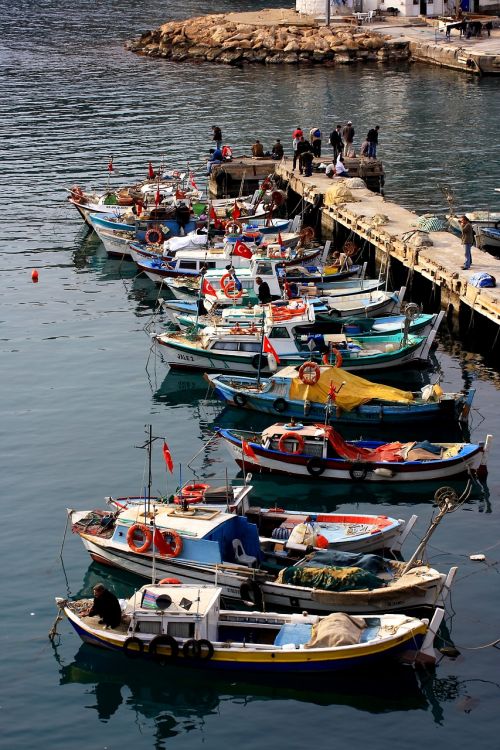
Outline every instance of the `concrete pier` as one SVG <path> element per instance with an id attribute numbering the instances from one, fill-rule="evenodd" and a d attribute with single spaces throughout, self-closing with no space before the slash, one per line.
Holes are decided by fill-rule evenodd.
<path id="1" fill-rule="evenodd" d="M 269 158 L 256 158 L 249 156 L 236 156 L 231 160 L 213 168 L 209 180 L 209 193 L 213 198 L 234 197 L 243 194 L 253 193 L 259 186 L 259 182 L 275 172 L 278 162 Z M 370 160 L 357 157 L 345 157 L 344 161 L 351 177 L 360 177 L 365 181 L 369 189 L 379 193 L 384 184 L 384 169 L 381 161 L 376 159 Z M 315 158 L 315 163 L 331 163 L 331 153 L 321 159 Z M 290 170 L 293 162 L 290 159 Z M 300 176 L 297 169 L 296 175 Z"/>
<path id="2" fill-rule="evenodd" d="M 460 238 L 445 231 L 427 233 L 433 245 L 426 247 L 415 247 L 412 240 L 417 230 L 418 215 L 365 188 L 351 188 L 354 201 L 322 208 L 321 225 L 325 238 L 335 236 L 339 226 L 348 231 L 349 237 L 370 243 L 374 250 L 378 262 L 397 261 L 408 271 L 408 279 L 416 273 L 440 289 L 441 305 L 458 318 L 464 306 L 470 314 L 480 314 L 496 325 L 500 325 L 500 288 L 477 288 L 469 283 L 470 276 L 479 272 L 487 272 L 500 281 L 500 260 L 477 248 L 472 249 L 473 264 L 470 270 L 461 270 L 464 260 L 464 253 Z M 350 180 L 330 179 L 321 173 L 315 173 L 309 178 L 292 171 L 292 161 L 284 159 L 276 167 L 276 175 L 308 203 L 314 204 L 319 196 L 324 196 L 332 184 L 343 182 L 348 189 Z M 380 226 L 373 221 L 375 216 L 387 218 Z"/>

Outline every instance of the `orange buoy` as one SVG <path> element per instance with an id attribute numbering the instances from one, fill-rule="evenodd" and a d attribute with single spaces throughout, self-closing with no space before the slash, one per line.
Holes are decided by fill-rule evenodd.
<path id="1" fill-rule="evenodd" d="M 33 269 L 31 273 L 31 278 L 33 283 L 37 283 L 39 279 L 39 274 L 37 270 L 35 269 Z"/>

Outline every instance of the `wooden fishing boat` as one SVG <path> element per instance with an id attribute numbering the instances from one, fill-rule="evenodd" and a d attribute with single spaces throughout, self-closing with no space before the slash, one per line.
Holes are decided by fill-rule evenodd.
<path id="1" fill-rule="evenodd" d="M 104 626 L 97 616 L 87 616 L 90 600 L 69 601 L 58 598 L 56 602 L 82 640 L 92 645 L 121 652 L 130 657 L 145 656 L 164 663 L 214 670 L 279 674 L 321 674 L 370 666 L 406 651 L 422 650 L 432 658 L 434 637 L 444 614 L 442 609 L 437 610 L 430 626 L 428 620 L 394 614 L 366 615 L 354 617 L 340 612 L 323 617 L 306 613 L 289 614 L 235 611 L 221 609 L 221 587 L 189 586 L 172 583 L 153 584 L 143 587 L 123 603 L 122 621 L 115 627 Z"/>
<path id="2" fill-rule="evenodd" d="M 404 331 L 406 326 L 409 332 L 425 336 L 429 334 L 437 318 L 437 314 L 419 314 L 410 319 L 403 315 L 385 316 L 381 318 L 361 318 L 351 317 L 347 319 L 331 316 L 326 313 L 330 310 L 327 299 L 315 298 L 309 300 L 315 312 L 314 332 L 323 334 L 334 333 L 344 333 L 348 335 L 362 334 L 367 336 L 374 335 L 399 333 Z M 163 301 L 162 306 L 172 323 L 179 328 L 191 328 L 195 325 L 201 328 L 214 324 L 231 328 L 236 326 L 245 327 L 260 323 L 264 316 L 264 307 L 260 305 L 229 305 L 225 306 L 207 303 L 204 298 L 205 314 L 200 314 L 200 308 L 197 302 Z M 293 300 L 275 304 L 275 309 L 284 312 L 294 309 L 297 302 Z"/>
<path id="3" fill-rule="evenodd" d="M 110 514 L 103 511 L 68 511 L 73 532 L 80 536 L 85 547 L 94 561 L 122 569 L 150 580 L 173 576 L 188 584 L 214 584 L 222 587 L 224 598 L 249 602 L 258 608 L 276 606 L 319 612 L 343 611 L 352 612 L 378 612 L 403 610 L 413 607 L 439 606 L 445 600 L 455 573 L 454 567 L 445 575 L 428 566 L 413 562 L 407 565 L 375 556 L 329 549 L 316 550 L 308 555 L 306 547 L 271 537 L 260 537 L 257 526 L 246 517 L 200 504 L 186 506 L 174 504 L 145 508 L 138 504 Z"/>
<path id="4" fill-rule="evenodd" d="M 407 392 L 368 381 L 343 369 L 330 366 L 320 366 L 320 377 L 316 386 L 308 387 L 300 380 L 297 367 L 283 368 L 269 378 L 259 378 L 220 374 L 206 374 L 205 379 L 213 387 L 215 396 L 228 405 L 274 415 L 279 415 L 299 420 L 326 421 L 330 424 L 347 423 L 370 425 L 445 420 L 467 421 L 475 393 L 475 388 L 462 392 L 445 392 L 437 385 L 426 385 L 418 392 Z M 332 385 L 336 392 L 330 398 L 330 389 Z"/>
<path id="5" fill-rule="evenodd" d="M 315 332 L 315 311 L 310 302 L 304 301 L 286 315 L 285 319 L 272 305 L 266 311 L 263 325 L 229 329 L 219 326 L 208 326 L 197 332 L 168 332 L 151 334 L 164 359 L 170 366 L 215 371 L 266 374 L 279 363 L 283 366 L 299 366 L 312 357 L 328 357 L 333 350 L 338 364 L 350 371 L 365 371 L 399 366 L 411 362 L 427 359 L 443 314 L 439 314 L 428 336 L 421 337 L 410 334 L 375 335 L 348 337 L 343 334 L 324 334 Z M 270 355 L 263 355 L 265 341 Z"/>
<path id="6" fill-rule="evenodd" d="M 166 511 L 168 507 L 174 511 L 193 504 L 203 507 L 243 516 L 258 528 L 262 550 L 266 550 L 279 541 L 285 550 L 304 552 L 308 549 L 323 548 L 354 552 L 386 551 L 391 558 L 397 558 L 407 537 L 417 521 L 417 515 L 412 515 L 408 521 L 383 515 L 363 514 L 328 513 L 321 511 L 309 511 L 291 510 L 275 507 L 266 508 L 250 505 L 249 498 L 252 488 L 249 484 L 211 486 L 205 483 L 187 481 L 168 502 L 165 498 L 144 496 L 110 497 L 105 499 L 115 512 L 135 508 L 142 509 L 145 515 Z M 105 525 L 110 514 L 106 511 L 95 510 L 87 526 L 88 532 L 94 524 Z"/>
<path id="7" fill-rule="evenodd" d="M 219 433 L 230 453 L 240 466 L 249 466 L 256 472 L 270 472 L 340 481 L 389 482 L 441 480 L 485 467 L 491 438 L 489 434 L 483 444 L 429 442 L 387 443 L 369 440 L 345 441 L 333 427 L 322 424 L 306 425 L 293 423 L 277 423 L 267 428 L 260 434 L 237 430 L 219 429 Z M 249 445 L 249 449 L 245 452 L 244 448 Z"/>

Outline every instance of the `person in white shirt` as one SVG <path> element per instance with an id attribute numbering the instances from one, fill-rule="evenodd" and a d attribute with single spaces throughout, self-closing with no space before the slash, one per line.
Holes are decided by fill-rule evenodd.
<path id="1" fill-rule="evenodd" d="M 348 170 L 345 167 L 343 160 L 343 157 L 340 153 L 339 155 L 335 166 L 335 170 L 336 176 L 347 177 L 349 176 Z"/>

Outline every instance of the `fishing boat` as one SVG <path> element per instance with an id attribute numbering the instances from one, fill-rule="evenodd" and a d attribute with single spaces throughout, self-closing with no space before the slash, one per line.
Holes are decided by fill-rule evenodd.
<path id="1" fill-rule="evenodd" d="M 500 220 L 494 226 L 488 227 L 480 227 L 475 230 L 478 237 L 478 243 L 480 247 L 487 246 L 493 248 L 500 248 Z"/>
<path id="2" fill-rule="evenodd" d="M 419 314 L 407 318 L 407 314 L 388 316 L 380 318 L 363 318 L 351 317 L 347 319 L 330 315 L 331 310 L 328 299 L 314 298 L 309 300 L 315 312 L 315 325 L 314 329 L 316 333 L 344 333 L 348 335 L 363 334 L 367 336 L 371 335 L 390 334 L 403 332 L 409 320 L 408 331 L 424 336 L 429 333 L 437 318 L 437 314 Z M 239 326 L 243 327 L 262 322 L 264 315 L 264 305 L 219 305 L 213 296 L 211 305 L 205 296 L 203 303 L 205 314 L 200 314 L 200 305 L 196 303 L 181 303 L 177 301 L 163 301 L 162 306 L 168 316 L 171 323 L 180 328 L 192 328 L 195 324 L 200 328 L 214 324 L 230 327 Z M 288 310 L 294 310 L 299 303 L 295 300 L 275 303 L 275 309 L 284 313 Z"/>
<path id="3" fill-rule="evenodd" d="M 317 422 L 326 420 L 328 424 L 347 423 L 368 425 L 408 423 L 438 420 L 467 422 L 476 389 L 461 392 L 444 392 L 438 384 L 427 384 L 419 392 L 410 392 L 369 381 L 341 368 L 321 365 L 319 381 L 313 386 L 307 385 L 300 379 L 298 369 L 294 367 L 283 368 L 269 378 L 261 378 L 219 374 L 205 374 L 205 378 L 214 390 L 214 395 L 226 404 L 267 414 Z"/>
<path id="4" fill-rule="evenodd" d="M 405 333 L 348 337 L 344 334 L 330 334 L 316 333 L 314 307 L 306 300 L 284 317 L 272 305 L 266 310 L 262 326 L 225 328 L 221 326 L 208 326 L 200 331 L 152 333 L 153 338 L 168 366 L 198 369 L 205 371 L 224 371 L 265 374 L 276 368 L 276 363 L 286 366 L 300 366 L 308 359 L 333 356 L 336 364 L 350 371 L 385 369 L 428 358 L 431 347 L 444 313 L 439 314 L 428 336 L 422 337 Z"/>
<path id="5" fill-rule="evenodd" d="M 94 561 L 131 572 L 149 580 L 173 576 L 190 585 L 208 584 L 221 586 L 225 598 L 249 603 L 257 608 L 279 606 L 316 612 L 347 611 L 353 613 L 395 611 L 416 607 L 440 606 L 445 600 L 455 573 L 454 567 L 445 575 L 426 565 L 420 565 L 415 556 L 406 564 L 376 556 L 330 549 L 315 549 L 309 554 L 305 545 L 295 545 L 279 539 L 260 537 L 258 527 L 244 516 L 200 504 L 173 504 L 146 509 L 140 504 L 110 513 L 68 510 L 71 528 L 80 538 Z"/>
<path id="6" fill-rule="evenodd" d="M 188 586 L 172 582 L 145 585 L 124 602 L 121 621 L 116 627 L 104 626 L 97 616 L 86 615 L 91 604 L 89 600 L 70 601 L 59 598 L 55 601 L 82 640 L 92 645 L 121 652 L 130 657 L 145 656 L 164 663 L 214 670 L 276 674 L 320 674 L 371 666 L 409 650 L 413 652 L 421 650 L 432 657 L 434 637 L 445 612 L 437 609 L 432 621 L 393 614 L 354 616 L 337 613 L 322 617 L 306 613 L 290 614 L 234 611 L 221 609 L 221 588 L 212 586 Z"/>
<path id="7" fill-rule="evenodd" d="M 259 530 L 261 548 L 265 550 L 279 542 L 287 552 L 327 548 L 351 552 L 363 552 L 384 551 L 389 557 L 397 559 L 404 543 L 417 521 L 417 515 L 412 515 L 407 521 L 382 515 L 333 513 L 282 509 L 276 506 L 268 508 L 250 505 L 249 498 L 252 487 L 245 482 L 243 486 L 232 484 L 213 486 L 194 480 L 185 483 L 171 499 L 147 496 L 106 497 L 106 501 L 115 513 L 135 507 L 141 509 L 146 516 L 167 510 L 176 511 L 181 506 L 187 511 L 190 505 L 218 510 L 243 516 Z M 96 509 L 85 524 L 87 532 L 91 533 L 94 527 L 104 526 L 109 523 L 110 511 Z"/>
<path id="8" fill-rule="evenodd" d="M 485 441 L 477 444 L 467 443 L 448 443 L 421 441 L 385 443 L 381 441 L 365 440 L 347 441 L 330 425 L 319 424 L 309 425 L 297 424 L 294 420 L 290 423 L 276 423 L 259 433 L 218 428 L 218 432 L 229 451 L 239 466 L 251 467 L 255 472 L 274 472 L 297 476 L 339 481 L 388 482 L 439 480 L 478 470 L 480 466 L 485 470 L 491 435 L 487 436 Z"/>
<path id="9" fill-rule="evenodd" d="M 156 177 L 116 189 L 109 188 L 101 192 L 91 191 L 86 191 L 77 185 L 70 188 L 68 200 L 76 209 L 86 223 L 92 228 L 89 216 L 96 214 L 118 218 L 131 211 L 131 207 L 139 203 L 146 208 L 151 207 L 170 207 L 179 196 L 188 201 L 195 201 L 200 199 L 202 194 L 197 188 L 183 185 L 187 174 L 176 173 L 176 175 L 164 173 L 160 178 Z"/>

